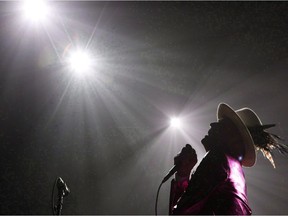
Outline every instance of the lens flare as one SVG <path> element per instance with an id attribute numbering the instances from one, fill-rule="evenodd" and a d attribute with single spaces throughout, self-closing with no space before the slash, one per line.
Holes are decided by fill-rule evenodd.
<path id="1" fill-rule="evenodd" d="M 24 2 L 23 9 L 25 18 L 26 18 L 33 22 L 41 22 L 45 21 L 50 11 L 46 1 L 40 0 L 25 0 Z"/>
<path id="2" fill-rule="evenodd" d="M 93 59 L 91 55 L 87 52 L 83 50 L 79 50 L 72 52 L 68 59 L 68 65 L 71 71 L 78 77 L 82 77 L 86 74 L 92 69 L 93 63 Z"/>
<path id="3" fill-rule="evenodd" d="M 172 117 L 170 120 L 170 125 L 175 128 L 181 128 L 182 124 L 181 120 L 180 119 L 176 117 Z"/>

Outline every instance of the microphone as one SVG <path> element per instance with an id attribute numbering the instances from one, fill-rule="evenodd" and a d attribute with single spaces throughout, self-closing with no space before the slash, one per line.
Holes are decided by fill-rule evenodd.
<path id="1" fill-rule="evenodd" d="M 57 186 L 59 193 L 63 194 L 64 197 L 68 195 L 70 192 L 70 190 L 67 185 L 60 176 L 59 178 L 58 176 L 57 182 Z"/>
<path id="2" fill-rule="evenodd" d="M 176 166 L 175 164 L 169 171 L 165 177 L 164 178 L 163 177 L 162 184 L 166 182 L 169 178 L 177 172 L 178 168 L 177 164 Z"/>
<path id="3" fill-rule="evenodd" d="M 179 160 L 179 158 L 184 156 L 187 155 L 191 154 L 191 151 L 193 151 L 193 149 L 191 145 L 190 144 L 186 144 L 186 145 L 176 157 L 178 157 L 178 161 L 177 159 L 176 161 L 174 157 L 175 164 L 169 171 L 165 177 L 163 178 L 162 183 L 166 182 L 170 177 L 178 171 L 178 168 L 181 164 L 181 160 Z M 194 151 L 195 153 L 195 150 Z"/>

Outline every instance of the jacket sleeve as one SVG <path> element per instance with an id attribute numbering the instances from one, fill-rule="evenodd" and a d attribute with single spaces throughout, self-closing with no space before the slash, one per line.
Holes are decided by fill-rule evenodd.
<path id="1" fill-rule="evenodd" d="M 210 206 L 206 205 L 213 192 L 217 187 L 217 186 L 226 181 L 229 172 L 229 168 L 227 166 L 227 161 L 225 155 L 222 153 L 214 152 L 208 153 L 203 159 L 192 176 L 188 186 L 176 204 L 177 204 L 173 209 L 172 213 L 177 215 L 182 214 L 211 214 Z"/>
<path id="2" fill-rule="evenodd" d="M 171 215 L 174 207 L 179 199 L 184 193 L 188 186 L 189 181 L 189 177 L 179 178 L 179 177 L 171 180 L 170 194 L 169 203 L 169 215 Z"/>

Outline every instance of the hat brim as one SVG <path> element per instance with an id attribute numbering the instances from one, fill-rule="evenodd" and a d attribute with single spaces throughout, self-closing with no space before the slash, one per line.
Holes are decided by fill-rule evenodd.
<path id="1" fill-rule="evenodd" d="M 248 129 L 245 125 L 241 118 L 237 115 L 237 111 L 234 111 L 231 107 L 224 103 L 220 103 L 218 107 L 217 112 L 217 120 L 219 121 L 220 119 L 227 118 L 231 120 L 236 125 L 239 130 L 241 137 L 242 135 L 243 140 L 243 144 L 245 147 L 245 153 L 242 160 L 242 165 L 246 167 L 252 167 L 256 162 L 256 153 L 253 140 Z"/>

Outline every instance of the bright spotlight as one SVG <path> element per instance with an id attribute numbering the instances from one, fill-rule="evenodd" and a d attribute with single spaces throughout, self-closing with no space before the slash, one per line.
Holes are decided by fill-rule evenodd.
<path id="1" fill-rule="evenodd" d="M 25 18 L 26 18 L 33 22 L 41 22 L 45 21 L 46 18 L 50 11 L 46 1 L 42 0 L 25 0 L 24 2 L 23 9 Z"/>
<path id="2" fill-rule="evenodd" d="M 175 117 L 174 117 L 170 119 L 170 125 L 173 127 L 177 128 L 181 128 L 182 124 L 181 120 L 179 118 Z"/>
<path id="3" fill-rule="evenodd" d="M 91 55 L 87 52 L 83 50 L 75 50 L 77 51 L 72 52 L 69 57 L 68 60 L 68 65 L 71 71 L 78 77 L 82 77 L 88 73 L 92 68 L 93 64 L 93 59 Z"/>

